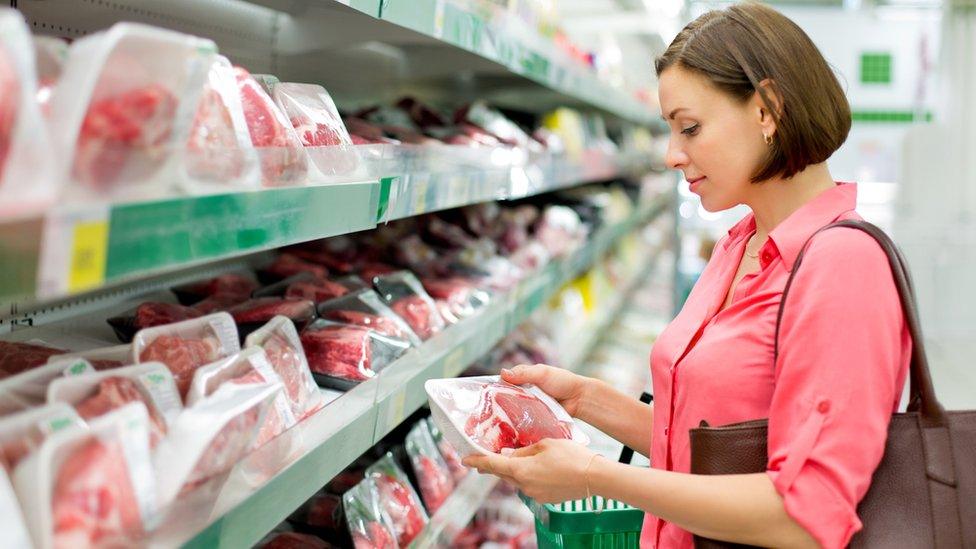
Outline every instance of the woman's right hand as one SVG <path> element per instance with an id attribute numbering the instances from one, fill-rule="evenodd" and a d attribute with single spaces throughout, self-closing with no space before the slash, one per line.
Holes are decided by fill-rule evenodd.
<path id="1" fill-rule="evenodd" d="M 564 369 L 543 364 L 528 365 L 523 364 L 510 369 L 503 369 L 501 373 L 502 380 L 516 385 L 531 384 L 536 386 L 554 399 L 572 416 L 578 418 L 582 411 L 582 405 L 587 388 L 591 379 L 571 372 Z"/>

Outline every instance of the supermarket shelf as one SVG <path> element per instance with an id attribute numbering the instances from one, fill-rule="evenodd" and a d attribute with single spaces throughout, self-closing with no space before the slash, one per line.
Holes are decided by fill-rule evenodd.
<path id="1" fill-rule="evenodd" d="M 493 302 L 477 316 L 451 327 L 385 369 L 375 378 L 342 395 L 291 431 L 289 437 L 279 437 L 236 466 L 217 494 L 208 494 L 204 488 L 198 498 L 184 500 L 153 536 L 148 545 L 155 547 L 247 547 L 258 540 L 297 508 L 325 483 L 428 401 L 422 384 L 428 379 L 458 375 L 469 364 L 482 356 L 548 298 L 565 282 L 572 279 L 610 249 L 616 241 L 668 208 L 670 195 L 663 195 L 622 222 L 599 231 L 584 248 L 566 260 L 553 262 L 517 288 Z M 271 478 L 259 478 L 260 467 L 275 456 L 291 453 L 299 457 Z M 472 480 L 470 499 L 488 487 Z"/>
<path id="2" fill-rule="evenodd" d="M 481 475 L 473 471 L 466 476 L 440 508 L 431 518 L 429 523 L 410 545 L 410 549 L 418 549 L 432 547 L 449 547 L 458 534 L 467 526 L 492 490 L 500 481 L 497 476 L 489 475 Z"/>
<path id="3" fill-rule="evenodd" d="M 492 200 L 520 198 L 587 183 L 649 171 L 651 162 L 647 155 L 608 155 L 589 151 L 579 157 L 541 157 L 523 163 L 503 159 L 495 165 L 470 166 L 458 161 L 436 162 L 426 157 L 409 165 L 377 169 L 377 174 L 394 174 L 370 180 L 329 185 L 274 189 L 207 196 L 191 196 L 143 202 L 56 209 L 44 217 L 0 224 L 0 262 L 9 267 L 0 272 L 0 303 L 26 302 L 9 322 L 29 322 L 33 303 L 65 298 L 187 268 L 299 242 L 370 229 L 385 221 Z M 437 154 L 441 161 L 460 151 L 444 146 Z"/>

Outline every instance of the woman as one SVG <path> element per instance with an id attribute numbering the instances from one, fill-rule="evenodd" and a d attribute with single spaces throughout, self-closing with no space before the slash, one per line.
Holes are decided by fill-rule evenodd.
<path id="1" fill-rule="evenodd" d="M 844 142 L 850 127 L 850 109 L 837 80 L 811 40 L 791 20 L 760 4 L 744 4 L 703 15 L 683 29 L 657 63 L 660 105 L 672 132 L 666 162 L 682 172 L 709 212 L 746 204 L 752 211 L 722 239 L 680 313 L 656 341 L 650 357 L 655 402 L 653 408 L 623 395 L 601 382 L 545 365 L 519 366 L 502 374 L 509 383 L 535 383 L 575 416 L 651 457 L 651 470 L 613 463 L 572 442 L 549 440 L 507 455 L 468 458 L 468 464 L 506 479 L 539 501 L 558 502 L 596 494 L 626 502 L 647 512 L 641 539 L 641 547 L 692 547 L 692 534 L 753 545 L 843 547 L 862 526 L 855 511 L 882 456 L 890 415 L 896 411 L 907 372 L 911 345 L 886 257 L 873 239 L 857 230 L 833 229 L 816 236 L 794 283 L 782 322 L 779 359 L 773 363 L 777 308 L 796 255 L 810 235 L 835 220 L 855 218 L 856 185 L 834 183 L 825 160 Z M 720 425 L 769 417 L 767 473 L 708 477 L 690 474 L 689 430 L 703 421 Z"/>

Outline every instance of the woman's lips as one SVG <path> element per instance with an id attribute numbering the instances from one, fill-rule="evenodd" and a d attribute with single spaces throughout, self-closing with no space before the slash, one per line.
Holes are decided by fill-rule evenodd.
<path id="1" fill-rule="evenodd" d="M 699 184 L 707 178 L 703 176 L 698 178 L 688 180 L 689 184 L 689 187 L 691 192 L 695 192 L 696 190 L 696 186 L 701 185 Z"/>

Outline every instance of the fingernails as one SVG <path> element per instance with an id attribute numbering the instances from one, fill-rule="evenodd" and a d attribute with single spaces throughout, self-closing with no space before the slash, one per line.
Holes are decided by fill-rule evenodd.
<path id="1" fill-rule="evenodd" d="M 502 375 L 510 375 L 512 372 L 513 371 L 507 368 L 503 368 L 501 371 Z"/>

